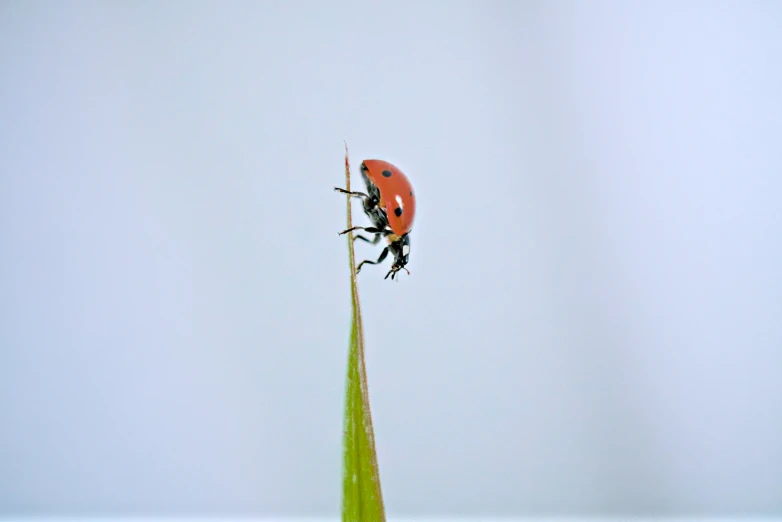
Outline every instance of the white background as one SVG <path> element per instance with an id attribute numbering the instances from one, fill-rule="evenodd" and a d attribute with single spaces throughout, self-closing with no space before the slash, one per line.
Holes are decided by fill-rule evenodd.
<path id="1" fill-rule="evenodd" d="M 388 513 L 407 516 L 501 514 L 780 514 L 782 503 L 782 5 L 772 1 L 602 2 L 424 1 L 414 2 L 150 1 L 119 2 L 19 0 L 0 5 L 0 514 L 263 514 L 337 516 L 340 502 L 342 415 L 350 304 L 342 197 L 331 190 L 343 184 L 343 140 L 347 140 L 355 170 L 363 158 L 387 159 L 409 174 L 419 198 L 408 277 L 383 281 L 387 267 L 366 267 L 361 274 L 373 414 Z M 358 259 L 375 258 L 381 249 L 361 244 Z"/>

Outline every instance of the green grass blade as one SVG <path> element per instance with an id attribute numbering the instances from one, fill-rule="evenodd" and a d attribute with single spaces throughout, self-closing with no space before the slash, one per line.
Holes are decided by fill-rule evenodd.
<path id="1" fill-rule="evenodd" d="M 356 276 L 356 268 L 352 234 L 347 234 L 349 254 L 352 303 L 352 316 L 349 351 L 343 441 L 344 448 L 342 516 L 343 522 L 386 522 L 371 418 L 365 360 L 365 351 L 363 329 Z M 346 190 L 350 191 L 350 171 L 348 153 L 346 144 L 345 168 L 346 180 Z M 352 227 L 350 196 L 346 196 L 347 200 L 347 229 Z"/>

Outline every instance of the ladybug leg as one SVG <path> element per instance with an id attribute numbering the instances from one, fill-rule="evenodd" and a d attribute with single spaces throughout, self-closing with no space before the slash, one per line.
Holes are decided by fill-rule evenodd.
<path id="1" fill-rule="evenodd" d="M 379 257 L 376 261 L 372 261 L 366 260 L 362 261 L 358 266 L 356 272 L 358 273 L 361 269 L 362 265 L 366 264 L 364 263 L 371 264 L 379 264 L 387 257 L 389 250 L 387 246 L 386 248 L 384 248 Z"/>
<path id="2" fill-rule="evenodd" d="M 356 191 L 349 191 L 335 186 L 334 190 L 338 192 L 346 194 L 350 196 L 363 199 L 363 201 L 365 212 L 370 211 L 376 207 L 377 207 L 379 200 L 379 195 L 369 195 L 365 193 Z"/>
<path id="3" fill-rule="evenodd" d="M 376 233 L 373 240 L 370 240 L 365 237 L 361 235 L 358 235 L 354 236 L 354 242 L 356 239 L 360 239 L 373 245 L 377 244 L 380 240 L 382 236 L 382 234 L 378 233 Z"/>
<path id="4" fill-rule="evenodd" d="M 383 230 L 373 227 L 367 227 L 355 226 L 353 227 L 345 230 L 337 234 L 339 235 L 343 235 L 349 232 L 351 232 L 355 230 L 363 230 L 370 233 L 376 234 L 380 234 Z"/>
<path id="5" fill-rule="evenodd" d="M 361 192 L 353 191 L 352 192 L 341 188 L 335 187 L 334 190 L 338 192 L 346 194 L 351 196 L 356 197 L 367 199 L 370 197 L 366 194 Z"/>

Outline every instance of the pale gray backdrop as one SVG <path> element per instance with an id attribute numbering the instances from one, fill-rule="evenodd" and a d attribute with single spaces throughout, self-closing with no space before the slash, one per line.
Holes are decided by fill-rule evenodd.
<path id="1" fill-rule="evenodd" d="M 385 497 L 390 514 L 782 514 L 782 3 L 775 1 L 536 1 L 295 2 L 291 1 L 2 1 L 0 9 L 0 514 L 338 514 L 340 498 L 342 405 L 350 315 L 343 198 L 331 190 L 343 182 L 343 139 L 349 142 L 354 167 L 364 158 L 390 159 L 412 178 L 419 200 L 410 271 L 398 284 L 383 280 L 387 267 L 368 267 L 360 276 L 366 326 L 372 403 Z M 380 251 L 361 244 L 359 260 Z"/>

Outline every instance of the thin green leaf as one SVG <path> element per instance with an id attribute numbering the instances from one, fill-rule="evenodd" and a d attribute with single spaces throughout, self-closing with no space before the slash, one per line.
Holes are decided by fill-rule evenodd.
<path id="1" fill-rule="evenodd" d="M 385 517 L 370 409 L 365 360 L 365 350 L 363 328 L 358 291 L 352 233 L 347 235 L 349 255 L 352 304 L 352 316 L 349 351 L 343 440 L 344 450 L 342 516 L 343 522 L 385 522 Z M 350 191 L 350 170 L 348 152 L 346 144 L 345 166 L 346 190 Z M 352 229 L 352 220 L 350 196 L 346 196 L 347 202 L 347 227 Z"/>

